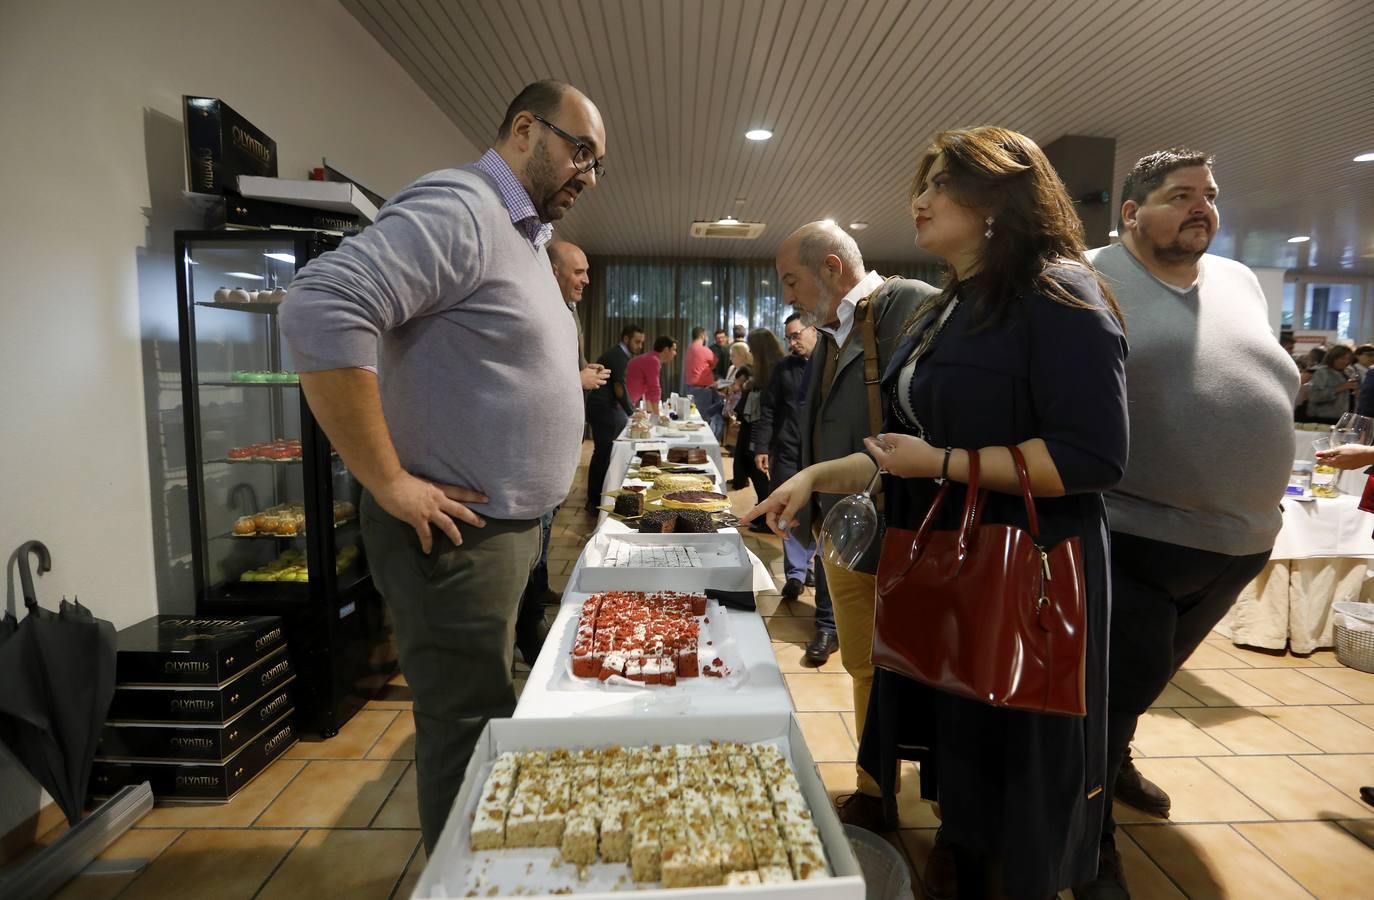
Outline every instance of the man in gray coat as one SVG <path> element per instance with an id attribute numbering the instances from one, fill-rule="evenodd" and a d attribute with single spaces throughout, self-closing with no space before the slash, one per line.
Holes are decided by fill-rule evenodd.
<path id="1" fill-rule="evenodd" d="M 863 438 L 870 436 L 869 391 L 864 379 L 864 345 L 862 328 L 855 315 L 859 302 L 869 297 L 869 313 L 875 325 L 879 373 L 883 372 L 917 306 L 938 289 L 919 281 L 903 279 L 884 280 L 877 272 L 867 271 L 857 244 L 849 234 L 833 223 L 815 222 L 803 226 L 785 240 L 775 259 L 785 301 L 798 308 L 804 325 L 815 324 L 819 331 L 800 417 L 802 467 L 864 451 Z M 876 590 L 874 576 L 879 548 L 877 541 L 856 572 L 825 563 L 843 666 L 852 677 L 856 726 L 861 738 L 873 680 L 872 635 Z M 883 831 L 881 792 L 875 779 L 859 767 L 856 792 L 840 800 L 840 817 L 844 822 Z M 800 517 L 799 530 L 817 532 L 826 513 L 840 498 L 835 495 L 818 495 Z"/>

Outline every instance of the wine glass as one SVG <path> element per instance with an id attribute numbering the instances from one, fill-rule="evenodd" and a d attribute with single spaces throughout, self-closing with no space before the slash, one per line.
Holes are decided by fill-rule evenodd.
<path id="1" fill-rule="evenodd" d="M 820 538 L 824 560 L 852 571 L 869 549 L 879 529 L 879 518 L 870 494 L 884 472 L 879 468 L 863 492 L 846 496 L 835 504 L 827 514 L 821 527 Z"/>
<path id="2" fill-rule="evenodd" d="M 1346 413 L 1341 416 L 1333 430 L 1332 446 L 1340 446 L 1349 443 L 1367 445 L 1374 441 L 1374 418 L 1352 413 Z"/>

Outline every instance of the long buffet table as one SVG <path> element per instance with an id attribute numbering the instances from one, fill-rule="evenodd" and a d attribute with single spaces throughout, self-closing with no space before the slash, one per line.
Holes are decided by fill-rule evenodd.
<path id="1" fill-rule="evenodd" d="M 544 649 L 530 674 L 514 714 L 516 718 L 593 715 L 618 716 L 642 713 L 684 715 L 789 712 L 794 707 L 777 664 L 765 623 L 757 613 L 723 608 L 724 629 L 731 639 L 733 659 L 744 669 L 733 679 L 717 682 L 705 680 L 691 688 L 608 688 L 588 679 L 575 679 L 569 676 L 570 654 L 582 604 L 591 594 L 578 588 L 587 557 L 585 549 L 572 574 Z M 619 490 L 635 454 L 636 443 L 665 443 L 670 447 L 705 448 L 722 494 L 724 469 L 719 445 L 708 428 L 674 433 L 656 427 L 653 439 L 631 440 L 624 432 L 614 448 L 603 489 L 607 492 Z M 750 551 L 754 592 L 773 590 L 776 586 L 766 565 Z M 603 511 L 595 535 L 631 532 L 631 528 Z M 723 527 L 722 532 L 733 533 L 738 529 Z"/>
<path id="2" fill-rule="evenodd" d="M 725 678 L 684 678 L 674 687 L 624 684 L 618 687 L 571 675 L 570 657 L 582 604 L 591 595 L 580 587 L 584 569 L 597 560 L 596 537 L 631 531 L 624 523 L 603 513 L 571 576 L 546 644 L 529 676 L 512 720 L 492 720 L 480 740 L 449 820 L 412 897 L 443 898 L 480 895 L 509 896 L 512 884 L 520 895 L 584 894 L 602 900 L 630 887 L 623 864 L 600 863 L 585 867 L 559 866 L 553 850 L 519 851 L 511 864 L 469 848 L 469 823 L 475 821 L 480 792 L 497 752 L 525 747 L 674 744 L 732 740 L 771 742 L 781 747 L 791 764 L 824 842 L 831 878 L 770 884 L 753 887 L 678 888 L 671 895 L 687 900 L 743 896 L 760 900 L 862 900 L 864 887 L 860 869 L 827 796 L 825 785 L 807 748 L 762 618 L 757 612 L 725 609 L 712 602 L 707 609 L 705 629 L 728 644 L 717 647 L 732 669 Z M 719 489 L 724 490 L 720 449 L 708 429 L 654 438 L 655 442 L 707 448 Z M 635 455 L 635 441 L 618 442 L 605 486 L 618 490 Z M 776 587 L 768 568 L 746 549 L 753 591 L 772 590 Z M 744 583 L 744 563 L 734 570 Z"/>

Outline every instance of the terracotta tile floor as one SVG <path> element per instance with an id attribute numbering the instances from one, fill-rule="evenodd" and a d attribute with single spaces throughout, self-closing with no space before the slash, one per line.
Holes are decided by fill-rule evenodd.
<path id="1" fill-rule="evenodd" d="M 1374 879 L 1374 809 L 1358 801 L 1357 788 L 1374 780 L 1374 676 L 1341 667 L 1330 651 L 1302 658 L 1243 650 L 1215 636 L 1203 645 L 1141 723 L 1136 749 L 1139 767 L 1173 796 L 1175 814 L 1168 824 L 1120 808 L 1127 876 L 1135 898 L 1350 898 L 1369 895 Z M 403 678 L 397 677 L 386 697 L 375 700 L 329 743 L 298 745 L 226 806 L 158 808 L 104 855 L 152 860 L 139 876 L 82 876 L 58 895 L 65 898 L 274 898 L 312 895 L 357 898 L 406 898 L 425 863 L 416 817 L 411 705 Z M 819 671 L 800 665 L 802 647 L 811 635 L 812 592 L 789 604 L 769 594 L 759 601 L 813 754 L 833 795 L 852 789 L 855 737 L 848 678 L 837 655 Z M 560 592 L 594 523 L 582 511 L 586 491 L 577 488 L 557 518 L 550 557 L 551 583 Z M 900 802 L 902 830 L 890 838 L 921 871 L 938 821 L 916 794 L 916 772 L 908 764 Z M 745 540 L 782 582 L 782 554 L 778 539 L 746 533 Z M 734 494 L 738 513 L 752 506 L 753 492 Z M 516 664 L 518 685 L 528 670 Z"/>

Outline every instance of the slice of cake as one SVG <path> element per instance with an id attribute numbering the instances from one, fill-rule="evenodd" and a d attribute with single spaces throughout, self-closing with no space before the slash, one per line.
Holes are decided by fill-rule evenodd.
<path id="1" fill-rule="evenodd" d="M 654 450 L 646 450 L 639 453 L 641 469 L 647 466 L 659 466 L 662 462 L 662 456 L 660 451 Z"/>
<path id="2" fill-rule="evenodd" d="M 630 491 L 623 491 L 616 495 L 614 506 L 614 511 L 617 515 L 628 518 L 642 515 L 644 511 L 644 495 L 638 492 Z"/>
<path id="3" fill-rule="evenodd" d="M 680 533 L 701 534 L 716 533 L 717 529 L 712 514 L 703 510 L 695 509 L 683 509 L 677 511 L 676 531 Z"/>
<path id="4" fill-rule="evenodd" d="M 490 805 L 482 803 L 476 811 L 470 834 L 470 843 L 472 851 L 499 849 L 505 846 L 505 829 L 506 811 L 504 806 Z"/>
<path id="5" fill-rule="evenodd" d="M 639 532 L 644 533 L 671 533 L 675 530 L 677 515 L 674 510 L 653 510 L 643 514 L 639 521 Z"/>
<path id="6" fill-rule="evenodd" d="M 580 866 L 594 864 L 597 859 L 598 835 L 596 818 L 579 808 L 574 810 L 568 819 L 561 843 L 561 854 L 564 861 Z"/>
<path id="7" fill-rule="evenodd" d="M 707 462 L 708 458 L 705 449 L 695 448 L 677 447 L 668 449 L 668 459 L 669 463 L 690 464 L 702 464 Z"/>

